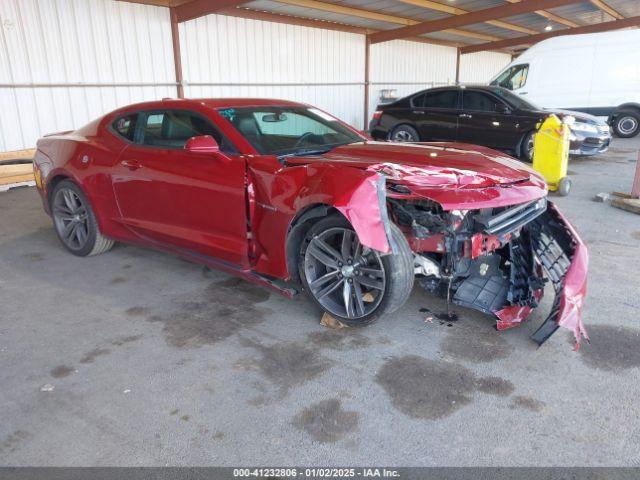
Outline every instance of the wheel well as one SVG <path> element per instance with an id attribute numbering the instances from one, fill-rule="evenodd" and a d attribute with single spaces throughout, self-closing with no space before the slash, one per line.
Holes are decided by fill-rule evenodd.
<path id="1" fill-rule="evenodd" d="M 389 138 L 388 138 L 390 141 L 391 136 L 395 130 L 399 127 L 403 126 L 407 126 L 410 127 L 415 130 L 418 135 L 418 139 L 421 140 L 420 136 L 420 132 L 418 130 L 415 125 L 406 122 L 402 122 L 394 126 L 389 132 Z"/>
<path id="2" fill-rule="evenodd" d="M 522 152 L 524 142 L 528 135 L 536 131 L 533 129 L 527 131 L 523 133 L 519 140 L 516 148 L 516 152 L 519 158 L 521 158 L 523 153 L 523 150 Z"/>
<path id="3" fill-rule="evenodd" d="M 622 114 L 623 112 L 632 111 L 638 114 L 640 114 L 640 104 L 631 103 L 629 104 L 623 104 L 617 107 L 613 114 L 612 113 L 611 118 L 614 120 Z"/>
<path id="4" fill-rule="evenodd" d="M 50 208 L 51 202 L 51 196 L 57 184 L 64 180 L 73 180 L 69 177 L 64 175 L 58 175 L 54 177 L 47 183 L 47 204 Z"/>
<path id="5" fill-rule="evenodd" d="M 304 209 L 303 211 L 299 212 L 291 223 L 288 232 L 286 242 L 286 252 L 287 270 L 292 280 L 297 283 L 301 282 L 298 269 L 298 257 L 302 243 L 309 229 L 318 221 L 323 218 L 335 213 L 341 214 L 336 208 L 326 204 L 315 204 Z"/>

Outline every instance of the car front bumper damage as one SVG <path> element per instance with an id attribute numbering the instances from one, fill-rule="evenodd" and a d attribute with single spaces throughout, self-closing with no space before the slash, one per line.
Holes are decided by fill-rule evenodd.
<path id="1" fill-rule="evenodd" d="M 587 248 L 575 230 L 552 202 L 543 198 L 526 203 L 487 212 L 478 211 L 465 214 L 464 220 L 444 230 L 437 236 L 424 236 L 422 241 L 416 241 L 416 228 L 409 236 L 412 240 L 411 245 L 417 255 L 432 262 L 440 261 L 439 274 L 421 278 L 420 282 L 426 290 L 439 294 L 445 294 L 454 304 L 474 309 L 496 317 L 496 329 L 503 330 L 519 325 L 538 307 L 548 282 L 554 295 L 550 313 L 531 337 L 540 346 L 560 327 L 572 330 L 577 348 L 582 338 L 589 339 L 582 320 L 582 310 L 586 293 L 588 258 Z M 397 219 L 406 225 L 410 210 L 406 207 L 395 210 Z M 423 213 L 421 217 L 414 213 L 413 222 L 419 221 L 428 226 Z M 431 217 L 431 228 L 435 225 Z"/>
<path id="2" fill-rule="evenodd" d="M 583 324 L 582 313 L 587 286 L 588 253 L 587 248 L 575 230 L 554 204 L 550 202 L 546 212 L 535 220 L 530 227 L 533 231 L 534 247 L 536 256 L 540 261 L 553 287 L 555 295 L 551 312 L 543 323 L 531 337 L 541 346 L 560 326 L 570 330 L 574 333 L 576 349 L 579 347 L 582 336 L 589 342 L 589 337 Z"/>
<path id="3" fill-rule="evenodd" d="M 582 338 L 589 340 L 582 318 L 583 305 L 586 293 L 587 281 L 588 255 L 587 248 L 575 230 L 553 203 L 548 202 L 546 210 L 526 225 L 520 234 L 520 238 L 526 234 L 529 239 L 527 245 L 532 251 L 529 273 L 526 269 L 526 263 L 515 256 L 521 257 L 524 252 L 514 253 L 518 249 L 511 248 L 510 260 L 512 264 L 522 266 L 515 275 L 511 275 L 509 288 L 510 300 L 500 308 L 492 311 L 497 318 L 497 329 L 502 330 L 516 326 L 526 319 L 542 298 L 543 290 L 540 279 L 545 278 L 550 282 L 554 293 L 551 311 L 541 325 L 531 337 L 538 345 L 542 345 L 559 327 L 573 331 L 576 349 L 579 348 Z M 517 279 L 529 274 L 530 296 L 520 296 L 521 301 L 513 301 L 514 290 L 518 290 Z M 515 238 L 510 243 L 516 242 Z"/>

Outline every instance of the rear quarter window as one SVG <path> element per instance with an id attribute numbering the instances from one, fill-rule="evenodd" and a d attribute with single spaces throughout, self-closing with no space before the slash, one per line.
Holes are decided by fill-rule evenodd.
<path id="1" fill-rule="evenodd" d="M 114 132 L 119 136 L 125 140 L 132 142 L 134 141 L 134 136 L 138 114 L 130 114 L 124 116 L 118 117 L 111 125 Z"/>
<path id="2" fill-rule="evenodd" d="M 434 108 L 455 109 L 457 106 L 458 94 L 458 90 L 446 90 L 442 91 L 439 91 L 428 93 L 425 100 L 426 101 L 425 106 L 428 108 Z"/>

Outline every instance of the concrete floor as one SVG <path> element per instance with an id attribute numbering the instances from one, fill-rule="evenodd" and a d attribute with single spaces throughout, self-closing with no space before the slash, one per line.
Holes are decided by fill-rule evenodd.
<path id="1" fill-rule="evenodd" d="M 584 317 L 593 342 L 574 353 L 567 331 L 559 331 L 539 350 L 528 338 L 545 314 L 539 311 L 530 323 L 503 333 L 493 331 L 493 319 L 459 308 L 460 320 L 451 324 L 427 323 L 420 307 L 443 310 L 443 303 L 416 288 L 409 302 L 395 315 L 365 329 L 333 331 L 318 325 L 320 315 L 303 296 L 291 301 L 230 277 L 158 252 L 118 244 L 111 252 L 94 258 L 77 258 L 63 251 L 32 187 L 0 193 L 0 465 L 386 465 L 399 466 L 640 465 L 640 420 L 638 413 L 640 350 L 640 287 L 640 217 L 590 200 L 595 193 L 630 189 L 640 139 L 615 141 L 609 153 L 600 157 L 573 160 L 570 167 L 575 188 L 570 197 L 556 199 L 591 248 L 590 288 Z"/>

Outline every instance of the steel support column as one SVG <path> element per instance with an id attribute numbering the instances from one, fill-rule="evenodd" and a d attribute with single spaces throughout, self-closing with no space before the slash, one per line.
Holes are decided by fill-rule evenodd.
<path id="1" fill-rule="evenodd" d="M 173 52 L 173 57 L 177 87 L 177 98 L 184 98 L 183 74 L 182 70 L 180 45 L 179 26 L 178 17 L 175 8 L 171 8 L 170 12 L 171 24 L 171 29 Z"/>

